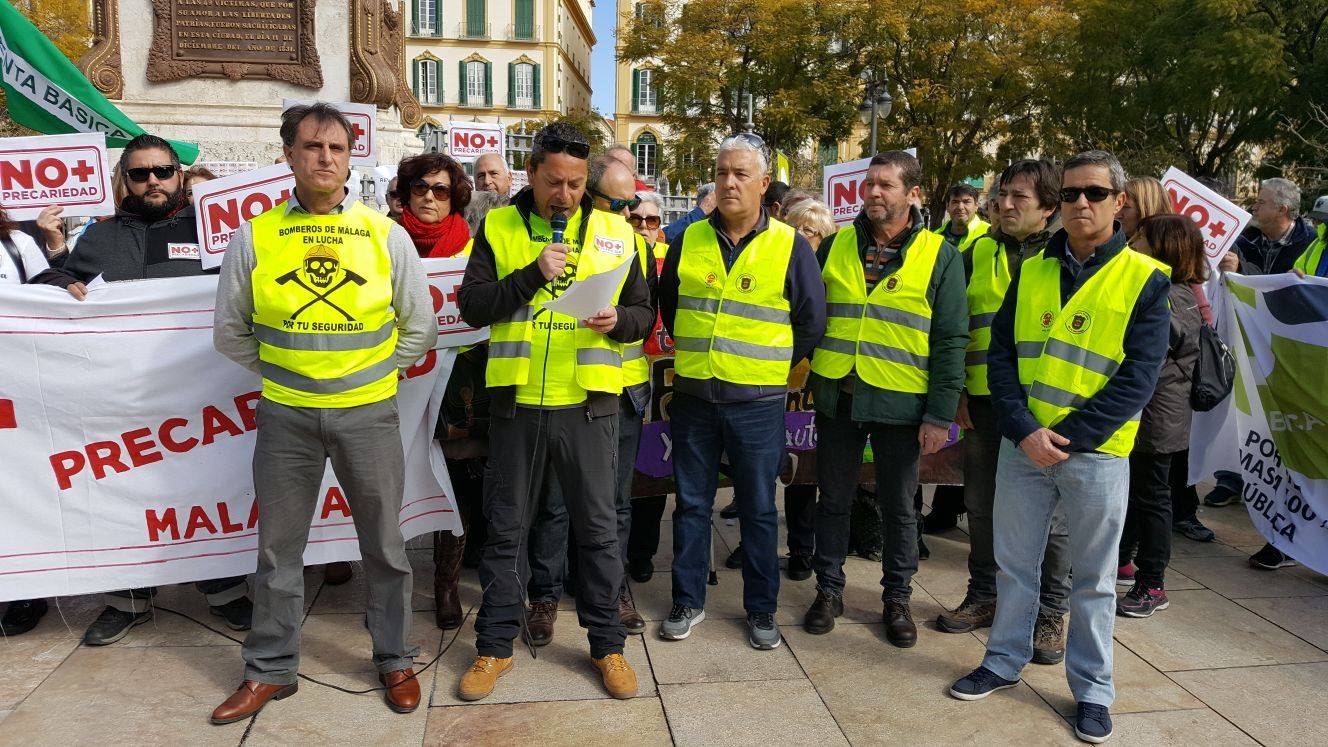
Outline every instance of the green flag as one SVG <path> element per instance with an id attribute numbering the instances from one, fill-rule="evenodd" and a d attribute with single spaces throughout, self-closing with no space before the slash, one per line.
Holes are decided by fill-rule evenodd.
<path id="1" fill-rule="evenodd" d="M 17 123 L 43 134 L 106 133 L 108 147 L 123 147 L 130 139 L 145 132 L 115 106 L 56 48 L 52 42 L 6 0 L 0 0 L 0 61 L 3 65 L 0 85 L 6 93 L 9 116 Z M 183 163 L 192 164 L 198 157 L 199 147 L 195 144 L 170 140 Z"/>

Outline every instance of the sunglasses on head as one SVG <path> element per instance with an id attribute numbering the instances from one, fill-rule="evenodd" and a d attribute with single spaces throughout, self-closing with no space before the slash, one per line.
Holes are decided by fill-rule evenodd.
<path id="1" fill-rule="evenodd" d="M 1063 203 L 1068 204 L 1077 202 L 1081 195 L 1086 196 L 1089 202 L 1098 203 L 1117 193 L 1117 190 L 1100 186 L 1092 186 L 1083 188 L 1075 187 L 1061 188 L 1060 198 Z"/>
<path id="2" fill-rule="evenodd" d="M 647 216 L 631 213 L 628 218 L 629 224 L 638 229 L 643 223 L 649 229 L 658 229 L 661 223 L 661 217 L 657 215 Z"/>
<path id="3" fill-rule="evenodd" d="M 640 198 L 634 197 L 630 199 L 613 198 L 594 189 L 589 189 L 591 194 L 609 202 L 608 212 L 619 213 L 625 208 L 629 210 L 635 209 L 641 202 Z"/>
<path id="4" fill-rule="evenodd" d="M 422 180 L 417 180 L 411 183 L 411 193 L 417 197 L 421 197 L 431 190 L 435 200 L 444 201 L 449 199 L 451 190 L 450 185 L 444 184 L 434 184 L 430 185 Z"/>
<path id="5" fill-rule="evenodd" d="M 587 159 L 590 153 L 590 144 L 583 142 L 566 140 L 553 136 L 543 136 L 538 138 L 535 144 L 539 149 L 551 153 L 565 153 L 570 156 L 581 159 Z"/>
<path id="6" fill-rule="evenodd" d="M 132 181 L 136 183 L 143 183 L 147 182 L 150 176 L 155 176 L 160 182 L 168 179 L 178 171 L 177 167 L 173 165 L 161 165 L 163 166 L 141 167 L 129 168 L 125 169 L 126 176 Z"/>

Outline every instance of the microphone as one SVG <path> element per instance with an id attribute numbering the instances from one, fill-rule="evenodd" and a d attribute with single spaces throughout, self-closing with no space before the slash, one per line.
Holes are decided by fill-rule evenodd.
<path id="1" fill-rule="evenodd" d="M 552 232 L 552 243 L 559 244 L 564 243 L 564 234 L 568 221 L 567 217 L 563 211 L 555 211 L 550 220 L 550 225 Z"/>

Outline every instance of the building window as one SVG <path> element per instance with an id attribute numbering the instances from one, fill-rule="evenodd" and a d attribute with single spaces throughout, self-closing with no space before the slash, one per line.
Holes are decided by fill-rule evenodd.
<path id="1" fill-rule="evenodd" d="M 657 175 L 659 142 L 653 134 L 646 132 L 639 135 L 633 147 L 636 158 L 636 170 L 642 179 L 653 178 Z"/>
<path id="2" fill-rule="evenodd" d="M 633 112 L 645 114 L 654 114 L 656 110 L 656 93 L 653 83 L 653 70 L 649 69 L 633 70 Z"/>
<path id="3" fill-rule="evenodd" d="M 514 35 L 515 40 L 531 40 L 535 39 L 534 12 L 534 0 L 515 0 L 514 16 L 515 14 Z"/>
<path id="4" fill-rule="evenodd" d="M 459 65 L 459 102 L 461 106 L 484 107 L 492 106 L 492 79 L 490 62 L 475 60 L 473 61 L 462 61 Z"/>
<path id="5" fill-rule="evenodd" d="M 429 59 L 415 60 L 414 80 L 415 84 L 415 94 L 421 104 L 437 104 L 439 100 L 438 73 L 438 61 Z"/>
<path id="6" fill-rule="evenodd" d="M 440 15 L 442 0 L 414 0 L 414 34 L 421 36 L 440 36 Z"/>
<path id="7" fill-rule="evenodd" d="M 539 108 L 539 79 L 538 66 L 530 63 L 514 63 L 509 65 L 509 106 L 522 109 L 532 109 Z"/>

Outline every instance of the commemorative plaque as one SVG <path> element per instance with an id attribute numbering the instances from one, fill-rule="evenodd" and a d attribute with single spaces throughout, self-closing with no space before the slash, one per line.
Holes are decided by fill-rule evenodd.
<path id="1" fill-rule="evenodd" d="M 152 0 L 154 8 L 154 36 L 148 62 L 147 77 L 152 82 L 166 82 L 195 77 L 270 78 L 318 89 L 323 83 L 315 39 L 315 0 Z"/>

